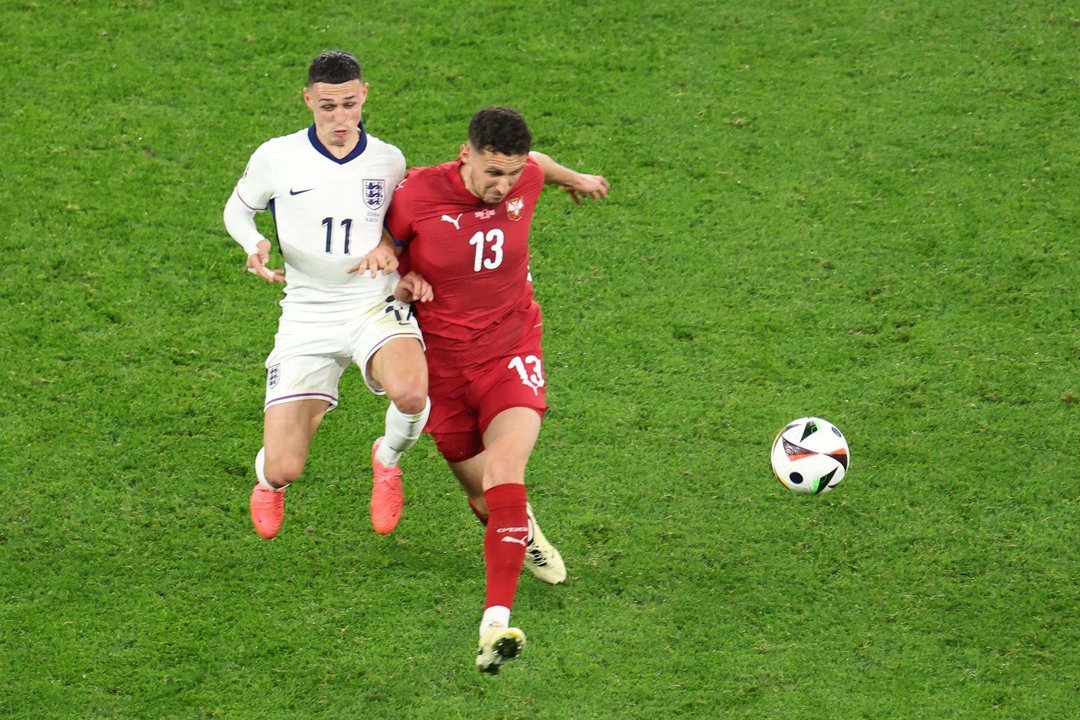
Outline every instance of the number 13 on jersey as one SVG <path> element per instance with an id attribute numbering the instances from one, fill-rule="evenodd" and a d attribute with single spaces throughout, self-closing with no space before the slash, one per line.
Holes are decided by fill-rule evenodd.
<path id="1" fill-rule="evenodd" d="M 475 246 L 473 271 L 478 273 L 483 269 L 494 270 L 502 264 L 503 258 L 504 232 L 496 227 L 486 232 L 478 231 L 469 239 L 469 244 Z"/>

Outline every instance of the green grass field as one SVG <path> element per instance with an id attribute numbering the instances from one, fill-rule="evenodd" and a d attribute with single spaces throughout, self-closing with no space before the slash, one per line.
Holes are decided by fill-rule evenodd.
<path id="1" fill-rule="evenodd" d="M 1080 435 L 1079 84 L 1080 14 L 1070 2 L 810 2 L 364 3 L 1 0 L 0 243 L 0 379 L 0 718 L 455 718 L 480 719 L 829 718 L 1054 719 L 1080 717 L 1080 494 L 1077 482 Z M 357 52 L 371 86 L 364 123 L 418 166 L 452 159 L 476 108 L 511 103 L 528 117 L 539 150 L 613 183 L 609 201 L 579 208 L 549 189 L 533 228 L 533 272 L 545 314 L 550 413 L 530 468 L 530 495 L 546 532 L 566 557 L 571 578 L 554 589 L 523 575 L 513 618 L 530 636 L 525 655 L 493 679 L 472 666 L 483 591 L 482 533 L 428 437 L 406 459 L 407 511 L 392 537 L 375 536 L 367 522 L 368 454 L 385 406 L 350 371 L 290 499 L 283 535 L 266 544 L 249 527 L 250 461 L 261 443 L 262 362 L 272 343 L 280 292 L 243 272 L 243 253 L 224 231 L 220 210 L 256 145 L 311 122 L 299 95 L 311 57 L 333 46 Z M 848 434 L 852 471 L 835 492 L 814 498 L 789 494 L 769 472 L 768 445 L 783 423 L 806 414 L 828 418 Z"/>

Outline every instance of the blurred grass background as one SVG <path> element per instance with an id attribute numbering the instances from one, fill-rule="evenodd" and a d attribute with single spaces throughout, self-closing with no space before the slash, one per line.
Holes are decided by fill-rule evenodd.
<path id="1" fill-rule="evenodd" d="M 1077 555 L 1078 331 L 1076 64 L 1080 18 L 1069 3 L 741 3 L 457 3 L 31 2 L 0 3 L 5 42 L 0 45 L 0 201 L 7 272 L 0 275 L 0 370 L 6 386 L 0 463 L 0 715 L 12 718 L 657 718 L 1058 718 L 1078 715 Z M 273 342 L 279 290 L 253 281 L 221 223 L 221 208 L 257 144 L 311 122 L 299 95 L 311 57 L 335 46 L 357 53 L 371 87 L 364 124 L 420 166 L 454 158 L 474 110 L 498 102 L 524 111 L 540 148 L 565 164 L 611 179 L 611 199 L 579 209 L 550 189 L 533 225 L 533 273 L 545 313 L 550 413 L 530 470 L 530 498 L 570 567 L 567 585 L 551 589 L 523 576 L 514 618 L 530 636 L 526 654 L 496 679 L 477 676 L 472 657 L 483 589 L 481 532 L 428 438 L 407 458 L 407 512 L 393 537 L 375 537 L 367 523 L 368 450 L 384 409 L 351 372 L 291 496 L 283 536 L 265 544 L 249 528 L 250 462 L 261 441 L 262 361 Z M 852 444 L 852 472 L 834 493 L 809 500 L 788 494 L 768 472 L 768 444 L 784 422 L 811 413 L 837 423 Z"/>

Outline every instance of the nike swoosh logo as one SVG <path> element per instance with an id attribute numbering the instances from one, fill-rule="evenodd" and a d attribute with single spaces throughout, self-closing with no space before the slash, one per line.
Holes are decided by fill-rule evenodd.
<path id="1" fill-rule="evenodd" d="M 289 194 L 293 196 L 299 195 L 304 193 L 309 192 L 315 188 L 307 188 L 309 189 L 298 190 L 294 190 L 290 189 Z"/>

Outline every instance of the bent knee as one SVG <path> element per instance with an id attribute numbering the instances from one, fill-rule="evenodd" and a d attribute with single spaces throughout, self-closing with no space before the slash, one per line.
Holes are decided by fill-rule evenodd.
<path id="1" fill-rule="evenodd" d="M 427 405 L 428 398 L 426 381 L 422 383 L 417 382 L 405 384 L 394 388 L 386 387 L 387 396 L 401 413 L 413 415 L 421 413 Z"/>

